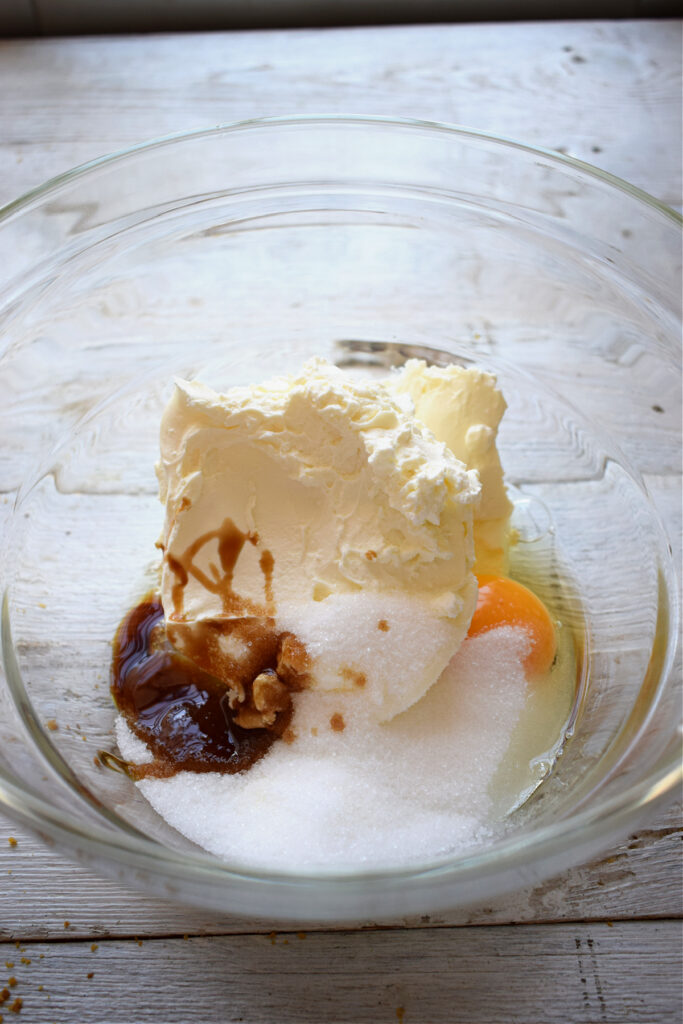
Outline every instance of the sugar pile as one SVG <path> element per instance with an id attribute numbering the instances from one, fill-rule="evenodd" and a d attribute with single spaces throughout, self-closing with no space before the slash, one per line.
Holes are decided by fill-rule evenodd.
<path id="1" fill-rule="evenodd" d="M 306 648 L 319 690 L 354 690 L 353 676 L 363 678 L 363 704 L 366 714 L 380 721 L 387 721 L 416 702 L 444 670 L 455 647 L 452 622 L 446 619 L 427 602 L 399 593 L 366 593 L 360 592 L 331 594 L 325 599 L 278 609 L 277 621 L 279 629 L 293 633 Z"/>
<path id="2" fill-rule="evenodd" d="M 486 839 L 495 824 L 491 788 L 526 704 L 528 685 L 522 665 L 528 642 L 525 634 L 507 625 L 466 641 L 432 688 L 417 704 L 384 725 L 368 718 L 362 693 L 304 692 L 296 695 L 292 743 L 276 742 L 263 759 L 239 775 L 182 772 L 168 779 L 147 778 L 137 783 L 145 797 L 171 826 L 211 853 L 238 866 L 276 870 L 407 865 L 471 847 Z M 119 718 L 116 733 L 122 756 L 138 763 L 149 759 L 144 746 Z"/>

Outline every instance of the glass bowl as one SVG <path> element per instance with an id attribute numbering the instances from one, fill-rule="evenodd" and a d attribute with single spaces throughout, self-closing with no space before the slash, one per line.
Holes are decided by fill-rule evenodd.
<path id="1" fill-rule="evenodd" d="M 447 125 L 370 118 L 312 117 L 247 122 L 163 139 L 92 163 L 55 179 L 0 211 L 0 460 L 3 530 L 1 558 L 3 678 L 0 682 L 0 795 L 4 810 L 104 872 L 143 889 L 199 905 L 273 919 L 359 920 L 445 909 L 541 880 L 605 848 L 680 783 L 680 665 L 677 660 L 678 587 L 667 538 L 643 480 L 679 471 L 680 218 L 657 201 L 604 173 L 559 155 Z M 156 817 L 128 778 L 102 767 L 97 751 L 115 749 L 108 677 L 112 639 L 120 619 L 154 581 L 154 545 L 162 520 L 154 473 L 160 416 L 173 376 L 199 377 L 219 389 L 295 368 L 313 354 L 373 374 L 417 354 L 435 363 L 473 362 L 495 371 L 509 405 L 499 442 L 521 532 L 520 554 L 565 588 L 564 608 L 578 654 L 577 698 L 561 755 L 546 780 L 487 845 L 415 866 L 270 873 L 209 857 Z"/>

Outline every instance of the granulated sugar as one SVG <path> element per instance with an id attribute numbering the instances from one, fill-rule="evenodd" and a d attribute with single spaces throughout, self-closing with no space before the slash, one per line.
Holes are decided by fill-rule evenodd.
<path id="1" fill-rule="evenodd" d="M 369 716 L 385 722 L 417 702 L 444 670 L 453 651 L 458 648 L 466 634 L 469 617 L 464 622 L 446 618 L 428 602 L 413 595 L 356 592 L 331 594 L 324 600 L 278 609 L 278 628 L 293 633 L 304 645 L 312 664 L 318 690 L 356 689 L 354 676 L 363 688 L 363 705 Z"/>
<path id="2" fill-rule="evenodd" d="M 476 845 L 487 837 L 495 823 L 491 787 L 527 702 L 528 686 L 522 665 L 528 642 L 523 632 L 506 626 L 467 640 L 424 699 L 386 724 L 378 724 L 365 713 L 363 692 L 343 693 L 302 692 L 295 697 L 294 742 L 275 742 L 263 759 L 239 775 L 182 772 L 168 779 L 148 778 L 137 783 L 145 797 L 169 824 L 209 852 L 236 865 L 278 870 L 406 865 Z M 116 735 L 123 757 L 138 763 L 146 759 L 144 747 L 119 718 Z"/>

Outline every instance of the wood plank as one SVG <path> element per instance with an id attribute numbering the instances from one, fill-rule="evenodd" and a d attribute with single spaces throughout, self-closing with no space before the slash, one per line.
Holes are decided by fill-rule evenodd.
<path id="1" fill-rule="evenodd" d="M 6 971 L 16 978 L 7 1006 L 18 996 L 24 1001 L 20 1020 L 74 1022 L 159 1022 L 227 1022 L 319 1024 L 376 1024 L 383 1021 L 402 1024 L 504 1022 L 508 1024 L 543 1024 L 680 1021 L 681 989 L 681 943 L 679 922 L 664 921 L 641 924 L 530 926 L 423 930 L 419 932 L 298 933 L 167 940 L 101 942 L 96 947 L 80 942 L 0 947 L 0 957 L 15 965 Z"/>
<path id="2" fill-rule="evenodd" d="M 681 566 L 683 562 L 683 490 L 681 476 L 671 476 L 656 474 L 645 474 L 644 479 L 649 492 L 666 532 L 669 541 L 671 554 L 674 565 Z"/>
<path id="3" fill-rule="evenodd" d="M 23 940 L 98 938 L 135 935 L 164 936 L 269 932 L 274 926 L 266 922 L 201 912 L 157 899 L 149 899 L 131 889 L 103 879 L 42 843 L 25 829 L 0 816 L 0 940 Z M 397 927 L 450 926 L 665 917 L 683 914 L 683 895 L 677 881 L 680 877 L 680 847 L 683 834 L 680 804 L 673 804 L 600 859 L 537 886 L 480 905 L 421 918 L 405 918 L 381 923 Z M 324 929 L 324 925 L 307 923 L 296 927 Z M 10 835 L 18 841 L 15 847 L 8 843 Z"/>
<path id="4" fill-rule="evenodd" d="M 680 146 L 672 143 L 679 131 L 681 111 L 680 68 L 680 23 L 668 21 L 401 26 L 382 28 L 249 32 L 54 40 L 8 41 L 0 43 L 0 202 L 5 202 L 52 175 L 109 151 L 170 132 L 246 118 L 277 114 L 335 112 L 409 116 L 463 124 L 565 152 L 624 177 L 667 202 L 679 205 L 681 185 Z"/>
<path id="5" fill-rule="evenodd" d="M 0 938 L 32 940 L 20 950 L 9 941 L 0 951 L 17 983 L 10 995 L 25 1000 L 17 1020 L 46 1021 L 284 1021 L 404 1021 L 525 1021 L 680 1021 L 680 923 L 665 918 L 682 913 L 680 877 L 681 810 L 674 805 L 602 858 L 542 885 L 480 906 L 423 919 L 390 922 L 392 931 L 355 932 L 327 927 L 299 940 L 296 929 L 269 939 L 265 923 L 214 915 L 149 898 L 92 874 L 4 819 L 0 820 Z M 0 203 L 83 160 L 167 132 L 266 114 L 342 112 L 414 116 L 460 122 L 572 153 L 632 181 L 670 203 L 680 205 L 680 23 L 639 21 L 504 26 L 428 26 L 319 32 L 279 32 L 0 43 Z M 676 540 L 681 491 L 654 458 L 648 482 Z M 655 453 L 657 422 L 643 447 Z M 160 936 L 138 947 L 133 935 Z"/>

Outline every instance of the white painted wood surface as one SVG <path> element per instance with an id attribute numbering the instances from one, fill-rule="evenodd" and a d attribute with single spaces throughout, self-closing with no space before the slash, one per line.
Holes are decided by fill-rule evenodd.
<path id="1" fill-rule="evenodd" d="M 7 1022 L 15 998 L 24 1000 L 18 1020 L 39 1021 L 367 1021 L 675 1021 L 681 1019 L 681 808 L 672 806 L 600 860 L 538 887 L 480 906 L 427 919 L 385 922 L 392 930 L 322 929 L 302 937 L 249 920 L 220 917 L 145 898 L 74 865 L 2 817 L 0 824 L 0 991 L 10 976 L 17 979 L 0 1011 Z M 680 206 L 680 24 L 668 22 L 452 26 L 0 42 L 0 202 L 5 202 L 53 175 L 111 150 L 169 132 L 268 114 L 339 112 L 414 116 L 462 123 L 568 152 L 632 181 L 672 205 Z M 674 542 L 680 539 L 680 485 L 663 467 L 649 478 Z"/>
<path id="2" fill-rule="evenodd" d="M 161 1021 L 165 1024 L 266 1021 L 272 1024 L 412 1024 L 421 1020 L 430 1024 L 483 1021 L 505 1024 L 650 1024 L 654 1021 L 677 1022 L 679 1008 L 678 921 L 609 924 L 427 929 L 417 932 L 299 932 L 148 940 L 136 939 L 0 947 L 1 959 L 9 958 L 16 981 L 4 1010 L 19 996 L 23 1001 L 20 1017 L 5 1012 L 5 1021 L 77 1021 L 81 1024 L 144 1024 Z"/>
<path id="3" fill-rule="evenodd" d="M 627 179 L 674 206 L 681 203 L 680 118 L 680 24 L 657 21 L 396 27 L 376 29 L 315 30 L 0 42 L 0 203 L 79 163 L 131 144 L 168 133 L 244 118 L 299 113 L 365 113 L 433 119 L 462 124 L 569 153 Z"/>

